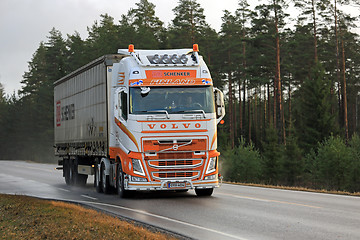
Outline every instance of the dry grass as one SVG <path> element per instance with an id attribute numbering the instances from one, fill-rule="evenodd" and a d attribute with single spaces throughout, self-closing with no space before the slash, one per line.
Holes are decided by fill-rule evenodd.
<path id="1" fill-rule="evenodd" d="M 294 187 L 274 185 L 256 184 L 249 183 L 229 182 L 225 181 L 222 183 L 234 184 L 239 185 L 250 186 L 267 188 L 271 188 L 288 190 L 301 191 L 314 192 L 321 193 L 336 194 L 340 195 L 359 196 L 360 198 L 360 192 L 353 192 L 355 193 L 340 191 L 334 191 L 336 190 L 331 191 L 323 189 L 313 189 L 302 187 Z"/>
<path id="2" fill-rule="evenodd" d="M 100 213 L 94 210 L 87 209 L 77 205 L 53 201 L 42 200 L 25 196 L 0 195 L 0 239 L 132 239 L 176 239 L 172 237 L 164 234 L 150 232 L 149 230 L 133 225 L 128 222 Z"/>

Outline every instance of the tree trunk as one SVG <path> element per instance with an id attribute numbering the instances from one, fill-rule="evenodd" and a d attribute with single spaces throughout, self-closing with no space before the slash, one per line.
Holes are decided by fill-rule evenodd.
<path id="1" fill-rule="evenodd" d="M 334 10 L 335 26 L 335 35 L 336 45 L 335 43 L 336 49 L 336 73 L 338 86 L 338 97 L 339 115 L 339 122 L 340 126 L 343 126 L 344 125 L 343 116 L 343 105 L 340 96 L 341 89 L 340 70 L 340 62 L 339 45 L 338 34 L 338 30 L 337 21 L 338 23 L 337 16 L 337 0 L 334 0 L 334 4 L 335 12 Z"/>
<path id="2" fill-rule="evenodd" d="M 240 137 L 242 136 L 243 122 L 242 107 L 242 100 L 241 96 L 242 98 L 241 89 L 241 80 L 239 80 L 239 101 L 238 105 L 239 113 L 239 131 Z"/>
<path id="3" fill-rule="evenodd" d="M 228 75 L 229 81 L 229 125 L 230 129 L 229 130 L 231 145 L 232 148 L 234 148 L 234 140 L 233 123 L 233 105 L 232 88 L 232 83 L 231 74 L 229 71 Z"/>
<path id="4" fill-rule="evenodd" d="M 257 88 L 255 88 L 254 104 L 253 113 L 254 130 L 254 141 L 256 145 L 258 142 L 258 125 L 259 127 L 258 120 L 258 107 L 257 109 L 258 103 L 257 104 L 258 97 Z"/>
<path id="5" fill-rule="evenodd" d="M 252 113 L 251 108 L 251 97 L 249 95 L 250 95 L 248 92 L 248 141 L 249 143 L 253 140 L 251 140 L 252 136 L 252 132 L 251 131 L 252 127 L 251 124 L 252 126 L 251 111 Z M 249 89 L 248 90 L 249 92 Z"/>
<path id="6" fill-rule="evenodd" d="M 233 98 L 233 119 L 234 125 L 233 123 L 234 139 L 234 144 L 235 142 L 238 137 L 237 128 L 238 123 L 237 120 L 237 113 L 236 109 L 237 111 L 236 97 L 234 93 Z M 233 87 L 235 88 L 235 86 Z M 235 93 L 235 89 L 234 90 Z"/>
<path id="7" fill-rule="evenodd" d="M 317 34 L 316 17 L 315 0 L 312 0 L 312 7 L 313 19 L 313 23 L 314 39 L 314 57 L 315 63 L 318 62 L 317 45 Z"/>
<path id="8" fill-rule="evenodd" d="M 228 73 L 229 91 L 229 125 L 230 129 L 229 130 L 231 145 L 232 148 L 234 148 L 234 138 L 233 115 L 233 105 L 232 82 L 232 74 L 230 70 Z M 229 65 L 230 63 L 230 51 L 228 52 L 229 60 Z"/>
<path id="9" fill-rule="evenodd" d="M 345 134 L 345 138 L 346 142 L 347 142 L 349 138 L 348 129 L 348 125 L 347 106 L 347 99 L 346 80 L 345 55 L 344 45 L 344 41 L 342 39 L 341 43 L 342 47 L 342 69 L 343 85 L 342 90 L 343 88 L 343 104 L 344 120 Z"/>
<path id="10" fill-rule="evenodd" d="M 292 91 L 291 86 L 291 76 L 289 76 L 289 80 L 288 93 L 288 103 L 289 119 L 289 125 L 288 129 L 291 129 L 292 127 L 292 116 L 291 95 L 291 89 Z M 288 131 L 288 136 L 292 135 L 291 134 L 291 131 Z"/>
<path id="11" fill-rule="evenodd" d="M 272 126 L 271 108 L 271 98 L 270 89 L 270 85 L 271 84 L 267 83 L 267 93 L 268 97 L 267 95 L 268 103 L 268 110 L 267 115 L 268 123 L 269 127 Z"/>
<path id="12" fill-rule="evenodd" d="M 244 121 L 242 122 L 245 122 L 246 116 L 246 95 L 247 95 L 246 78 L 244 78 L 243 85 L 243 99 L 242 103 L 243 105 L 242 110 L 243 114 L 242 114 Z M 245 135 L 245 130 L 243 125 L 242 127 L 242 135 L 246 136 Z"/>
<path id="13" fill-rule="evenodd" d="M 275 124 L 278 134 L 278 139 L 279 143 L 285 143 L 284 126 L 282 114 L 283 109 L 282 108 L 282 98 L 281 83 L 280 62 L 280 42 L 278 26 L 278 19 L 277 10 L 278 9 L 274 8 L 275 18 L 275 31 L 276 36 L 275 40 L 276 48 L 276 71 L 275 80 L 276 100 L 276 126 Z M 276 2 L 276 1 L 277 0 L 274 0 L 274 6 Z"/>
<path id="14" fill-rule="evenodd" d="M 245 99 L 246 93 L 246 45 L 244 41 L 242 44 L 243 63 L 242 61 L 243 69 L 243 73 L 242 71 L 243 79 L 243 101 L 241 101 L 241 81 L 239 81 L 239 121 L 240 127 L 239 125 L 240 130 L 240 134 L 243 135 L 243 119 L 245 116 L 245 111 L 246 97 Z M 245 38 L 245 31 L 243 28 L 243 38 Z M 242 106 L 243 103 L 243 108 Z"/>

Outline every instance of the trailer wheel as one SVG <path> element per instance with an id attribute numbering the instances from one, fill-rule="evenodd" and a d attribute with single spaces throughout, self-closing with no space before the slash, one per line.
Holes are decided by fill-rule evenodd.
<path id="1" fill-rule="evenodd" d="M 81 186 L 85 186 L 87 181 L 88 175 L 80 174 L 78 172 L 78 167 L 80 163 L 81 165 L 82 159 L 80 157 L 76 157 L 72 163 L 72 173 L 74 185 Z"/>
<path id="2" fill-rule="evenodd" d="M 117 192 L 120 198 L 125 198 L 130 196 L 129 191 L 124 189 L 124 172 L 123 174 L 121 163 L 119 163 L 118 166 L 117 171 L 116 184 Z"/>
<path id="3" fill-rule="evenodd" d="M 195 189 L 195 192 L 197 196 L 202 197 L 211 196 L 213 192 L 213 188 L 209 188 L 205 189 Z"/>
<path id="4" fill-rule="evenodd" d="M 101 181 L 102 191 L 106 194 L 108 194 L 110 191 L 109 177 L 110 176 L 106 175 L 105 166 L 103 163 L 101 166 Z"/>
<path id="5" fill-rule="evenodd" d="M 71 163 L 69 159 L 65 159 L 67 160 L 64 160 L 64 168 L 63 168 L 65 180 L 66 184 L 70 186 L 73 185 L 74 185 L 74 179 L 73 168 Z"/>
<path id="6" fill-rule="evenodd" d="M 101 174 L 98 167 L 98 164 L 96 164 L 94 178 L 94 185 L 96 189 L 96 190 L 98 193 L 102 193 L 101 180 L 100 174 Z"/>

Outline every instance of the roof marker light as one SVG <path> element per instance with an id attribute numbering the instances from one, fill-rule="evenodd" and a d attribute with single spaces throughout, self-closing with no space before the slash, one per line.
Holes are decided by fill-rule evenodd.
<path id="1" fill-rule="evenodd" d="M 199 52 L 199 49 L 198 44 L 193 44 L 193 51 L 195 52 Z"/>
<path id="2" fill-rule="evenodd" d="M 134 45 L 132 44 L 131 43 L 128 47 L 128 52 L 131 52 L 129 53 L 134 52 Z"/>

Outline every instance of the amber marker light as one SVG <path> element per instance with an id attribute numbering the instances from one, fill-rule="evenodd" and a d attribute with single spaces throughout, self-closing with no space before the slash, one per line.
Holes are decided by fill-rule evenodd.
<path id="1" fill-rule="evenodd" d="M 222 120 L 221 119 L 220 124 L 224 124 L 224 122 L 226 121 Z"/>
<path id="2" fill-rule="evenodd" d="M 199 52 L 199 49 L 198 44 L 193 44 L 193 51 L 195 52 Z"/>
<path id="3" fill-rule="evenodd" d="M 132 44 L 131 43 L 128 47 L 128 51 L 131 53 L 132 52 L 134 52 L 134 45 Z"/>

